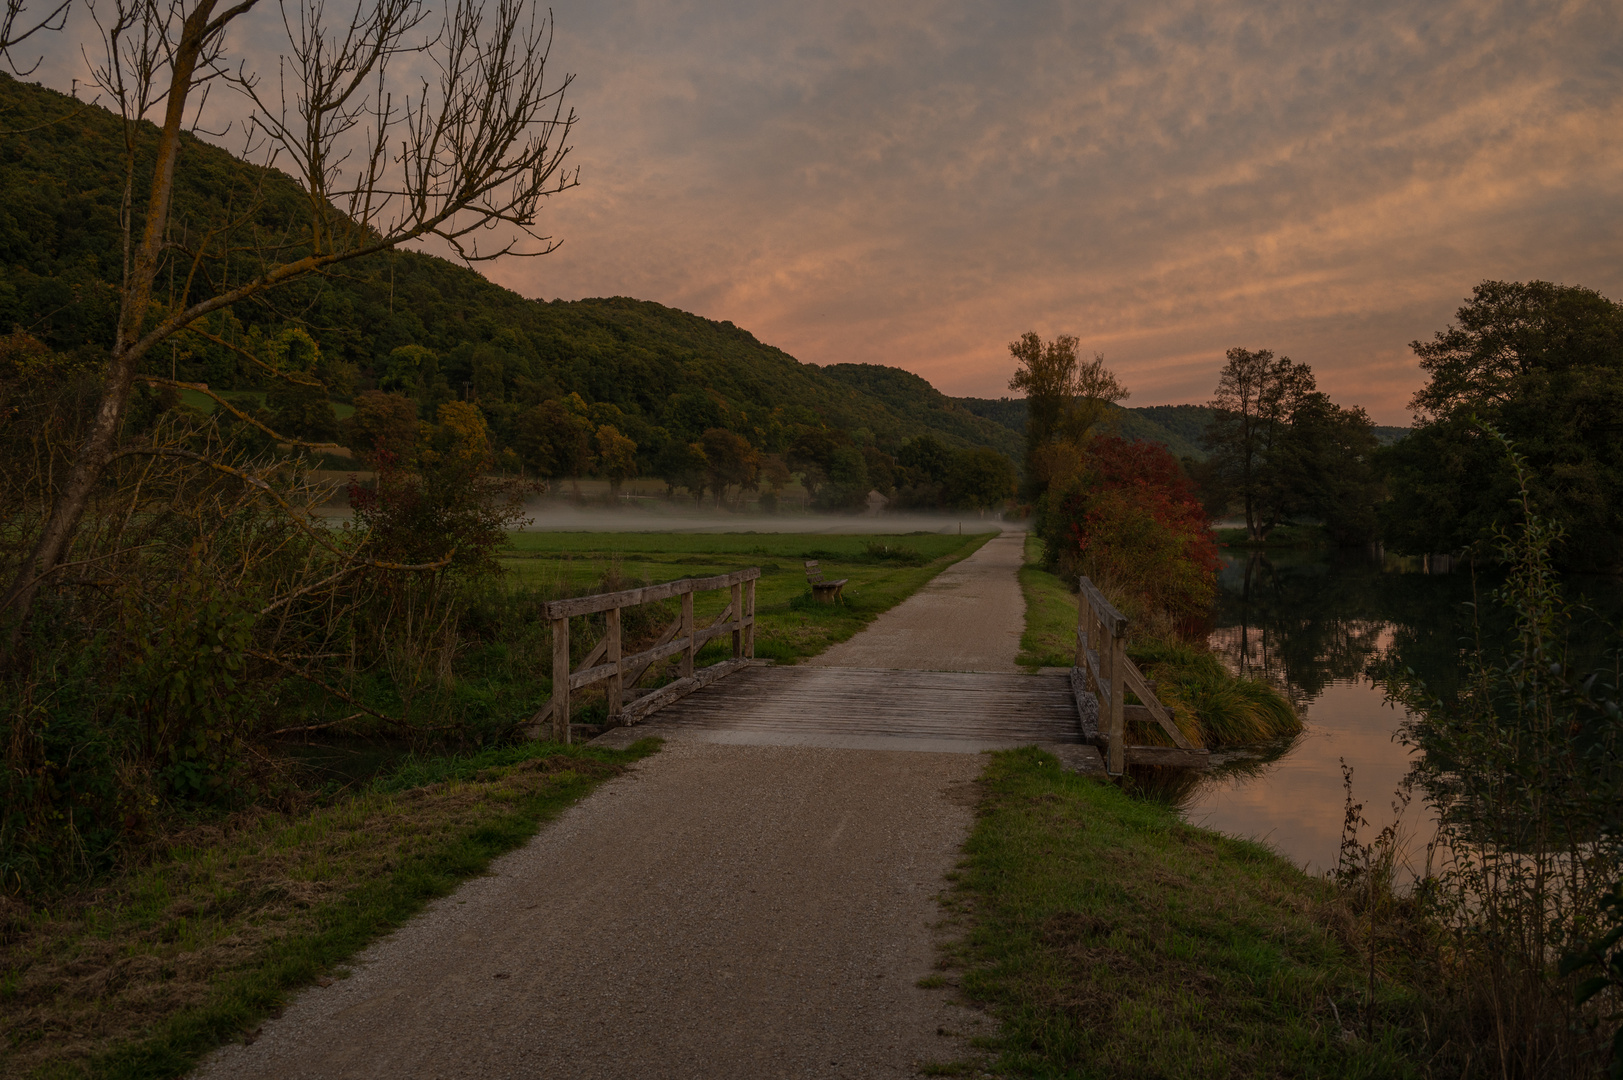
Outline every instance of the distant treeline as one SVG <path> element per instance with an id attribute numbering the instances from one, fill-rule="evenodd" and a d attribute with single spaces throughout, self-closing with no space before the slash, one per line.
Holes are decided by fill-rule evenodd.
<path id="1" fill-rule="evenodd" d="M 1204 442 L 1215 413 L 1211 406 L 1185 404 L 1135 407 L 1112 406 L 1106 423 L 1115 425 L 1116 433 L 1129 440 L 1157 442 L 1166 447 L 1176 456 L 1204 460 L 1210 453 Z M 1024 398 L 987 398 L 959 397 L 951 399 L 975 415 L 999 423 L 1013 431 L 1024 432 L 1027 418 L 1027 404 Z M 1372 425 L 1371 429 L 1379 445 L 1391 445 L 1409 433 L 1411 428 L 1402 426 Z"/>

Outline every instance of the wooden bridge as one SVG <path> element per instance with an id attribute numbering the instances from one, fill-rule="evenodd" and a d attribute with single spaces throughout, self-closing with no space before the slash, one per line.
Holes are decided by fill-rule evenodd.
<path id="1" fill-rule="evenodd" d="M 1154 695 L 1153 687 L 1125 653 L 1128 622 L 1084 576 L 1081 581 L 1075 664 L 1068 672 L 1048 669 L 1036 674 L 839 667 L 778 667 L 754 659 L 755 586 L 758 567 L 713 577 L 685 579 L 642 588 L 548 602 L 545 610 L 553 630 L 553 697 L 531 720 L 531 731 L 565 741 L 635 725 L 638 733 L 687 733 L 713 742 L 957 752 L 1038 744 L 1078 771 L 1120 775 L 1128 764 L 1205 768 L 1208 753 L 1190 742 Z M 623 609 L 669 599 L 680 599 L 680 614 L 651 646 L 628 656 L 622 650 Z M 571 618 L 602 616 L 603 630 L 596 644 L 577 665 L 571 661 Z M 603 683 L 603 724 L 572 723 L 575 692 Z M 694 594 L 718 590 L 731 593 L 724 611 L 702 629 L 694 621 Z M 694 668 L 697 651 L 717 637 L 731 637 L 731 657 L 703 668 Z M 640 692 L 635 686 L 646 674 L 667 669 L 676 657 L 676 678 L 657 688 Z M 1172 746 L 1134 743 L 1134 733 L 1152 728 L 1162 730 Z"/>

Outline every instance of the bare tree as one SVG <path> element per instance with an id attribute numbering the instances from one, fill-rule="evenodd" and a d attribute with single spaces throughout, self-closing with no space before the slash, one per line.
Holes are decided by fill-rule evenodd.
<path id="1" fill-rule="evenodd" d="M 102 57 L 92 65 L 92 80 L 125 120 L 125 172 L 122 209 L 123 269 L 116 336 L 110 344 L 95 416 L 53 498 L 35 542 L 0 604 L 11 625 L 12 646 L 44 581 L 65 561 L 95 488 L 111 461 L 142 449 L 122 443 L 121 429 L 135 384 L 182 385 L 140 370 L 154 348 L 182 333 L 209 336 L 199 320 L 300 278 L 413 241 L 439 241 L 468 263 L 508 255 L 541 255 L 556 246 L 535 227 L 544 198 L 576 185 L 579 172 L 565 167 L 575 115 L 564 102 L 571 75 L 548 85 L 546 74 L 554 23 L 523 0 L 456 0 L 435 26 L 421 0 L 362 0 L 352 17 L 334 24 L 324 0 L 282 0 L 280 15 L 289 42 L 274 79 L 257 77 L 224 55 L 225 32 L 260 0 L 114 0 L 111 12 L 93 10 L 103 37 Z M 171 226 L 183 134 L 199 124 L 210 88 L 216 83 L 244 95 L 251 111 L 243 129 L 249 154 L 292 175 L 304 191 L 304 219 L 271 236 L 256 218 L 258 202 L 198 236 Z M 392 79 L 391 63 L 408 54 L 426 60 L 434 75 L 408 80 Z M 184 282 L 167 304 L 154 293 L 159 275 L 174 265 Z M 143 120 L 157 118 L 156 150 L 137 167 Z M 301 382 L 297 372 L 272 371 L 275 376 Z M 197 385 L 232 413 L 229 403 Z"/>
<path id="2" fill-rule="evenodd" d="M 25 68 L 19 67 L 11 49 L 41 32 L 60 30 L 65 24 L 71 5 L 71 0 L 61 0 L 43 13 L 29 11 L 27 0 L 5 0 L 4 12 L 0 16 L 0 57 L 19 76 L 29 75 L 38 67 L 39 59 Z"/>

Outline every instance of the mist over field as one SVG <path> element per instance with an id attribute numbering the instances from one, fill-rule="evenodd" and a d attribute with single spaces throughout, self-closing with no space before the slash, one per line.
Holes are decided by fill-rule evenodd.
<path id="1" fill-rule="evenodd" d="M 1005 521 L 971 511 L 960 514 L 931 514 L 915 512 L 864 514 L 783 513 L 767 514 L 673 506 L 669 503 L 640 500 L 623 508 L 577 504 L 563 499 L 543 497 L 525 501 L 527 520 L 517 531 L 664 532 L 710 533 L 897 534 L 916 532 L 941 533 L 972 533 L 1025 529 L 1023 521 Z"/>

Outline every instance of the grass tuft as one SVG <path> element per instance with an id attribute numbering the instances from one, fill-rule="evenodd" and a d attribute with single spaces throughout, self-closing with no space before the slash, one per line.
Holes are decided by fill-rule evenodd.
<path id="1" fill-rule="evenodd" d="M 1293 736 L 1302 731 L 1302 722 L 1287 697 L 1263 680 L 1235 677 L 1208 648 L 1185 642 L 1148 641 L 1129 649 L 1134 659 L 1156 683 L 1156 696 L 1178 716 L 1182 727 L 1184 715 L 1194 718 L 1203 745 L 1213 747 L 1255 744 Z"/>

